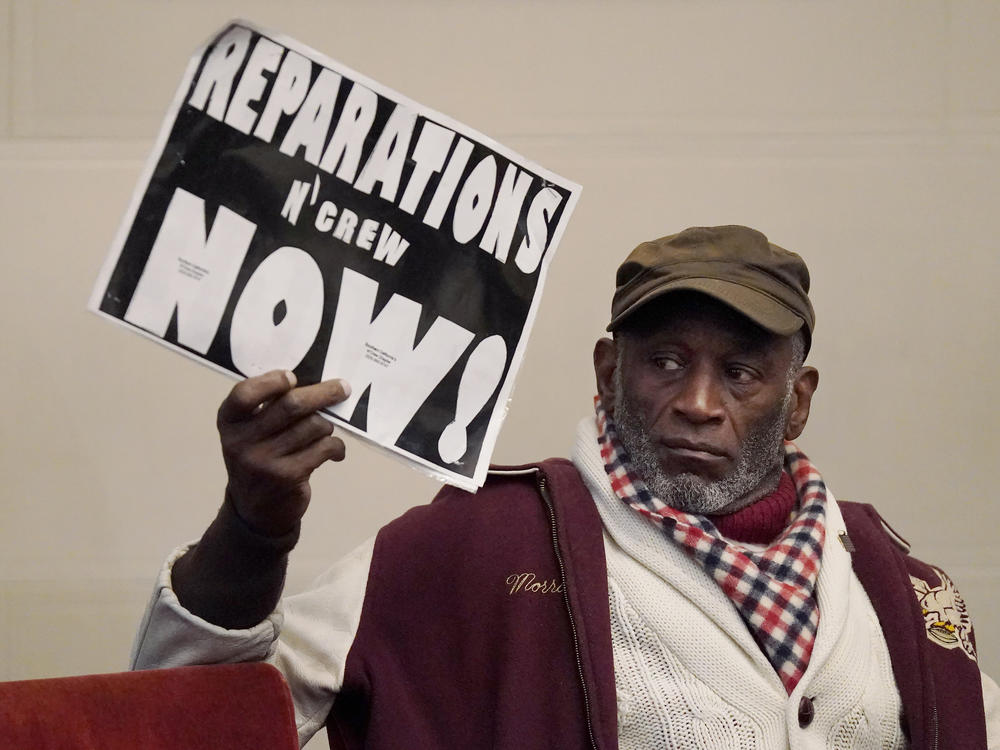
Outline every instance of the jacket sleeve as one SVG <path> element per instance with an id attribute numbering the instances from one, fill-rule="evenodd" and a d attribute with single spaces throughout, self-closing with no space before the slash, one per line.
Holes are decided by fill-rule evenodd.
<path id="1" fill-rule="evenodd" d="M 161 571 L 132 648 L 131 669 L 135 670 L 194 665 L 266 660 L 280 670 L 289 686 L 295 708 L 300 744 L 304 744 L 323 725 L 344 678 L 346 659 L 358 629 L 374 544 L 374 536 L 331 567 L 306 592 L 285 597 L 265 620 L 248 629 L 228 630 L 210 623 L 183 609 L 171 587 L 171 567 L 190 547 L 177 548 L 168 558 Z"/>
<path id="2" fill-rule="evenodd" d="M 1000 750 L 1000 686 L 985 673 L 981 673 L 983 688 L 983 694 L 986 722 L 987 744 L 988 750 Z"/>

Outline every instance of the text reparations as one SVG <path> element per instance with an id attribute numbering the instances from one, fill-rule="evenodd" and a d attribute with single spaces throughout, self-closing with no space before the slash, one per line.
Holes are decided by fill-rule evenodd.
<path id="1" fill-rule="evenodd" d="M 421 115 L 407 104 L 382 98 L 374 91 L 264 36 L 256 36 L 245 27 L 234 26 L 214 44 L 185 103 L 229 126 L 268 144 L 280 138 L 279 151 L 289 157 L 298 157 L 367 195 L 375 194 L 431 227 L 439 230 L 447 218 L 451 235 L 459 244 L 473 243 L 505 264 L 511 256 L 517 269 L 527 274 L 535 273 L 551 238 L 550 224 L 564 196 L 539 178 L 492 152 L 478 153 L 474 142 Z M 388 117 L 381 117 L 380 108 L 390 107 Z"/>

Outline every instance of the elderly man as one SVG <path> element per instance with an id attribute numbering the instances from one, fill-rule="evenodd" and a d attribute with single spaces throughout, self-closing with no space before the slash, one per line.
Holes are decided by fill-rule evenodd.
<path id="1" fill-rule="evenodd" d="M 802 260 L 748 227 L 692 228 L 639 246 L 619 269 L 609 332 L 595 347 L 596 409 L 578 428 L 572 458 L 496 469 L 476 496 L 446 487 L 431 504 L 412 509 L 324 575 L 311 590 L 279 602 L 285 566 L 310 496 L 309 474 L 326 460 L 342 460 L 345 446 L 315 411 L 343 399 L 349 386 L 337 380 L 298 388 L 291 373 L 274 372 L 237 384 L 219 410 L 219 427 L 230 480 L 222 510 L 196 546 L 177 550 L 166 563 L 135 647 L 134 667 L 265 659 L 280 667 L 291 687 L 303 742 L 326 722 L 333 747 L 496 748 L 983 748 L 1000 742 L 997 688 L 977 667 L 972 629 L 961 598 L 945 573 L 919 562 L 870 507 L 836 502 L 812 463 L 791 443 L 805 428 L 819 373 L 803 364 L 814 331 L 808 272 Z"/>

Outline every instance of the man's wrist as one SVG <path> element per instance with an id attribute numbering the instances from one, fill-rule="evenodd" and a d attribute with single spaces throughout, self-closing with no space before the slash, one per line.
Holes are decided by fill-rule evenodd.
<path id="1" fill-rule="evenodd" d="M 221 532 L 239 542 L 241 547 L 265 555 L 270 552 L 286 556 L 296 545 L 300 534 L 301 522 L 297 520 L 290 530 L 278 536 L 267 534 L 258 529 L 241 515 L 232 498 L 232 495 L 227 485 L 224 502 L 215 521 L 222 526 Z"/>
<path id="2" fill-rule="evenodd" d="M 298 541 L 300 524 L 296 523 L 293 530 L 279 537 L 263 535 L 251 528 L 235 510 L 228 495 L 214 520 L 197 544 L 175 562 L 171 572 L 172 587 L 182 606 L 192 613 L 212 623 L 228 629 L 243 629 L 258 624 L 273 610 L 281 596 L 287 564 L 288 554 Z"/>

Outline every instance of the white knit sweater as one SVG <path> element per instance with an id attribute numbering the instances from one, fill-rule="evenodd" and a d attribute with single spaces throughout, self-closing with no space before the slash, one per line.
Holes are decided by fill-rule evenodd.
<path id="1" fill-rule="evenodd" d="M 866 748 L 890 750 L 907 747 L 900 724 L 901 704 L 891 670 L 889 654 L 870 600 L 852 572 L 850 555 L 837 540 L 844 523 L 835 500 L 829 495 L 826 543 L 816 590 L 822 619 L 808 669 L 791 695 L 787 695 L 775 672 L 723 590 L 682 549 L 613 494 L 597 448 L 597 431 L 591 418 L 579 425 L 573 458 L 596 501 L 604 524 L 609 583 L 611 620 L 619 714 L 619 736 L 622 750 L 656 747 L 749 749 L 756 748 Z M 813 699 L 814 719 L 806 728 L 799 728 L 799 705 L 803 695 Z"/>

